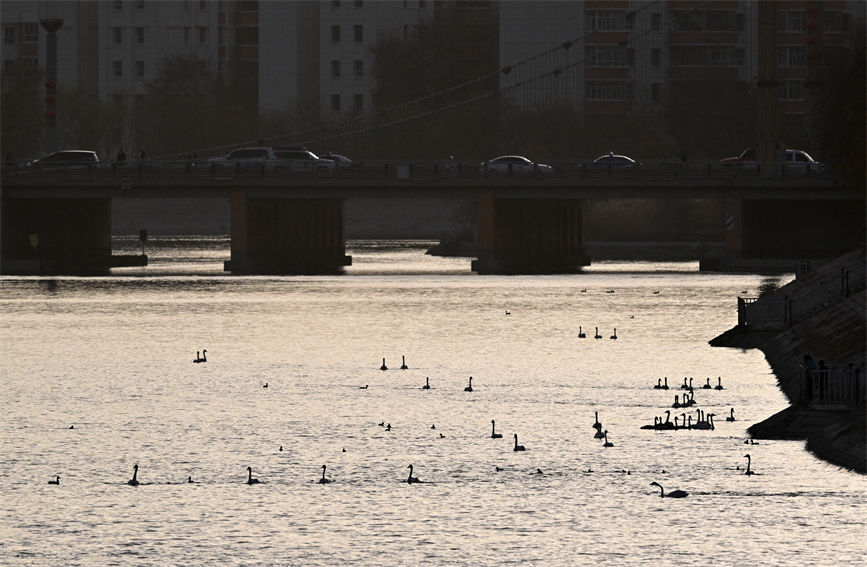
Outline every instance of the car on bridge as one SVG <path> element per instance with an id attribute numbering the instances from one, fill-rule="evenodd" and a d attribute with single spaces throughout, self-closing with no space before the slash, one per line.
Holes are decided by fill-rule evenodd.
<path id="1" fill-rule="evenodd" d="M 504 155 L 492 159 L 480 165 L 480 172 L 488 174 L 536 173 L 549 174 L 554 172 L 553 168 L 549 165 L 534 162 L 523 156 L 511 155 Z"/>
<path id="2" fill-rule="evenodd" d="M 783 173 L 820 173 L 824 171 L 824 165 L 820 162 L 815 161 L 808 153 L 802 150 L 792 149 L 785 149 L 780 154 L 778 158 L 783 167 Z M 754 170 L 758 167 L 757 156 L 757 151 L 753 148 L 748 148 L 742 152 L 739 156 L 720 159 L 720 164 L 726 166 L 739 166 L 747 170 Z"/>
<path id="3" fill-rule="evenodd" d="M 55 152 L 41 158 L 27 162 L 24 167 L 27 169 L 39 170 L 52 169 L 78 169 L 82 167 L 98 166 L 100 162 L 98 157 L 95 151 L 87 150 L 64 150 Z"/>
<path id="4" fill-rule="evenodd" d="M 614 154 L 613 152 L 608 152 L 610 153 L 598 157 L 592 162 L 591 166 L 595 168 L 624 169 L 642 165 L 641 163 L 625 155 Z"/>
<path id="5" fill-rule="evenodd" d="M 235 149 L 225 156 L 212 158 L 208 160 L 209 165 L 219 168 L 262 168 L 266 171 L 284 170 L 288 167 L 286 163 L 281 163 L 278 159 L 273 149 L 269 147 L 260 146 L 258 147 L 247 147 Z"/>
<path id="6" fill-rule="evenodd" d="M 292 146 L 278 146 L 274 152 L 276 157 L 287 170 L 292 171 L 325 173 L 332 173 L 336 171 L 337 167 L 337 163 L 330 159 L 321 158 L 312 152 L 302 147 Z"/>

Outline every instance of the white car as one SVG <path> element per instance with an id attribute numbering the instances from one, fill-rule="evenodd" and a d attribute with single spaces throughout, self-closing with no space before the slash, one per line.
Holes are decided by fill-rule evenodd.
<path id="1" fill-rule="evenodd" d="M 534 162 L 522 156 L 512 155 L 507 155 L 494 158 L 481 164 L 480 169 L 481 173 L 493 173 L 497 174 L 502 173 L 531 173 L 538 172 L 546 174 L 553 173 L 553 168 L 549 165 Z"/>
<path id="2" fill-rule="evenodd" d="M 325 159 L 321 158 L 309 150 L 297 147 L 278 147 L 275 151 L 276 157 L 284 164 L 289 171 L 317 172 L 324 172 L 333 173 L 337 168 L 337 164 L 330 159 Z"/>
<path id="3" fill-rule="evenodd" d="M 824 169 L 824 165 L 820 162 L 815 161 L 808 153 L 802 150 L 786 149 L 785 151 L 784 172 L 803 173 L 821 173 Z"/>
<path id="4" fill-rule="evenodd" d="M 240 167 L 244 169 L 258 167 L 263 167 L 267 171 L 281 170 L 287 168 L 287 164 L 278 160 L 273 149 L 269 147 L 246 147 L 236 149 L 223 157 L 210 158 L 207 163 L 222 168 L 233 168 Z"/>

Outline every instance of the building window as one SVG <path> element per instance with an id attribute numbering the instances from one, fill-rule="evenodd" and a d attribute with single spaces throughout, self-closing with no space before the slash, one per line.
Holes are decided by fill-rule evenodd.
<path id="1" fill-rule="evenodd" d="M 805 28 L 805 12 L 802 10 L 785 10 L 779 12 L 777 20 L 778 24 L 778 31 L 791 32 L 803 32 Z"/>
<path id="2" fill-rule="evenodd" d="M 744 55 L 744 50 L 733 46 L 718 46 L 687 45 L 683 46 L 673 46 L 669 47 L 670 66 L 705 66 L 728 67 L 743 65 Z"/>
<path id="3" fill-rule="evenodd" d="M 586 31 L 627 31 L 632 29 L 633 18 L 627 16 L 626 12 L 621 10 L 587 10 L 585 16 L 585 25 Z"/>
<path id="4" fill-rule="evenodd" d="M 123 4 L 122 0 L 115 0 L 114 5 L 114 9 L 117 10 L 122 10 L 123 6 Z"/>
<path id="5" fill-rule="evenodd" d="M 223 26 L 219 26 L 217 32 L 218 30 L 218 43 L 219 45 L 223 45 L 225 40 L 225 29 Z"/>
<path id="6" fill-rule="evenodd" d="M 183 28 L 184 36 L 184 44 L 189 46 L 190 42 L 191 28 L 189 27 L 185 27 Z"/>
<path id="7" fill-rule="evenodd" d="M 634 50 L 619 47 L 611 45 L 593 46 L 585 46 L 585 60 L 588 67 L 623 67 L 632 65 Z"/>
<path id="8" fill-rule="evenodd" d="M 651 83 L 651 100 L 655 101 L 659 101 L 661 98 L 661 83 Z"/>
<path id="9" fill-rule="evenodd" d="M 205 27 L 197 27 L 198 35 L 198 41 L 200 44 L 204 44 L 208 43 L 208 36 L 209 28 Z"/>
<path id="10" fill-rule="evenodd" d="M 340 43 L 340 37 L 341 33 L 340 29 L 340 25 L 331 25 L 331 41 L 334 43 Z"/>
<path id="11" fill-rule="evenodd" d="M 780 67 L 801 67 L 805 66 L 805 50 L 804 46 L 786 46 L 777 48 L 778 59 L 776 64 Z"/>
<path id="12" fill-rule="evenodd" d="M 331 76 L 334 78 L 339 78 L 340 76 L 340 61 L 338 60 L 332 60 L 331 63 Z"/>
<path id="13" fill-rule="evenodd" d="M 353 98 L 353 104 L 355 112 L 361 112 L 363 109 L 363 94 L 355 94 Z"/>
<path id="14" fill-rule="evenodd" d="M 654 31 L 658 31 L 660 28 L 661 15 L 657 12 L 651 13 L 651 29 Z"/>
<path id="15" fill-rule="evenodd" d="M 113 28 L 113 39 L 114 43 L 119 44 L 123 43 L 123 28 L 118 27 L 114 27 L 116 28 Z"/>
<path id="16" fill-rule="evenodd" d="M 364 74 L 364 69 L 363 60 L 354 60 L 354 76 L 357 80 L 363 78 Z"/>
<path id="17" fill-rule="evenodd" d="M 826 33 L 830 33 L 849 32 L 850 14 L 846 14 L 839 10 L 825 10 L 823 16 L 823 31 Z"/>
<path id="18" fill-rule="evenodd" d="M 145 29 L 142 27 L 136 27 L 135 29 L 136 43 L 144 43 L 145 39 Z"/>
<path id="19" fill-rule="evenodd" d="M 38 25 L 35 23 L 24 23 L 23 26 L 23 36 L 22 41 L 27 42 L 34 42 L 38 41 Z"/>
<path id="20" fill-rule="evenodd" d="M 15 44 L 15 31 L 16 31 L 14 26 L 4 26 L 4 44 Z"/>
<path id="21" fill-rule="evenodd" d="M 145 65 L 143 60 L 139 60 L 135 62 L 136 76 L 136 77 L 140 78 L 144 78 L 145 73 L 144 72 Z"/>
<path id="22" fill-rule="evenodd" d="M 361 25 L 354 25 L 354 41 L 357 42 L 362 42 L 363 40 L 363 26 Z"/>
<path id="23" fill-rule="evenodd" d="M 632 98 L 632 84 L 619 81 L 587 81 L 585 84 L 585 96 L 588 101 L 623 101 Z"/>
<path id="24" fill-rule="evenodd" d="M 341 103 L 339 94 L 332 94 L 331 97 L 331 105 L 332 111 L 337 112 L 341 111 L 340 110 L 340 103 Z"/>
<path id="25" fill-rule="evenodd" d="M 239 45 L 259 45 L 259 31 L 258 27 L 240 27 L 235 29 L 235 43 Z"/>
<path id="26" fill-rule="evenodd" d="M 801 81 L 785 81 L 780 83 L 778 93 L 778 98 L 781 100 L 796 101 L 800 101 L 804 100 L 804 83 Z"/>
<path id="27" fill-rule="evenodd" d="M 123 71 L 122 61 L 116 60 L 112 63 L 113 75 L 115 77 L 122 77 Z"/>
<path id="28" fill-rule="evenodd" d="M 651 51 L 651 60 L 652 66 L 656 67 L 660 66 L 661 60 L 661 49 L 657 48 L 653 48 Z"/>

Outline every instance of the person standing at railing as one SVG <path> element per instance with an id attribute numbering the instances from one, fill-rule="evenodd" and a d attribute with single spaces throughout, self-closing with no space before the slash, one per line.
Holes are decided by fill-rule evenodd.
<path id="1" fill-rule="evenodd" d="M 805 354 L 803 357 L 802 367 L 804 371 L 805 381 L 805 391 L 807 400 L 811 400 L 813 399 L 814 375 L 817 369 L 817 365 L 810 354 Z"/>

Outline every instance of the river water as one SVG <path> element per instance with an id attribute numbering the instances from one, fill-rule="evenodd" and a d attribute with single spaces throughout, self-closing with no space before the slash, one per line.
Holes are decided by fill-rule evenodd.
<path id="1" fill-rule="evenodd" d="M 228 254 L 226 238 L 177 238 L 148 243 L 150 267 L 119 269 L 106 278 L 0 278 L 0 413 L 3 465 L 0 469 L 0 562 L 6 565 L 578 565 L 715 564 L 722 561 L 748 565 L 829 565 L 864 561 L 866 477 L 830 466 L 805 451 L 803 442 L 764 441 L 745 446 L 746 428 L 788 406 L 761 352 L 708 347 L 708 340 L 736 324 L 736 296 L 758 294 L 762 276 L 699 273 L 696 263 L 599 263 L 579 275 L 479 277 L 469 272 L 469 259 L 426 257 L 423 243 L 389 242 L 350 244 L 354 265 L 339 277 L 230 277 L 221 271 Z M 666 412 L 697 418 L 696 407 L 716 416 L 714 430 L 652 431 L 639 428 Z M 693 377 L 697 406 L 688 410 L 670 409 L 684 377 Z M 685 499 L 662 499 L 651 481 L 690 493 Z M 595 411 L 613 447 L 594 438 Z M 406 484 L 410 463 L 423 484 Z M 720 379 L 724 390 L 701 389 L 709 377 L 715 386 Z M 137 463 L 139 487 L 126 485 Z M 139 244 L 131 239 L 118 244 L 132 253 Z M 248 465 L 260 484 L 246 485 Z M 514 433 L 527 451 L 513 452 Z M 491 439 L 491 419 L 504 438 Z M 665 376 L 671 390 L 652 388 Z M 744 475 L 748 452 L 755 475 Z M 323 464 L 331 484 L 319 485 Z M 191 362 L 205 348 L 207 363 Z"/>

